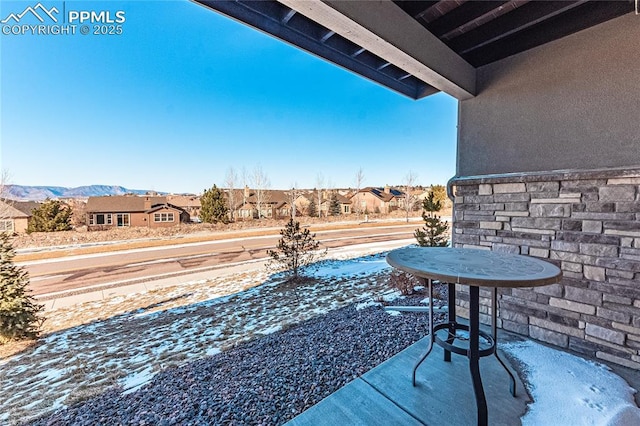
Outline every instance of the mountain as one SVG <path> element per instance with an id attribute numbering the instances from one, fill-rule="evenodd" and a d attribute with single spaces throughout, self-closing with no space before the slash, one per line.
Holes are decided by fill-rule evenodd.
<path id="1" fill-rule="evenodd" d="M 17 200 L 41 201 L 47 198 L 87 198 L 92 196 L 123 195 L 128 193 L 139 194 L 141 195 L 151 191 L 143 190 L 128 189 L 121 186 L 97 185 L 82 186 L 73 188 L 50 186 L 34 186 L 12 185 L 5 185 L 3 196 Z"/>

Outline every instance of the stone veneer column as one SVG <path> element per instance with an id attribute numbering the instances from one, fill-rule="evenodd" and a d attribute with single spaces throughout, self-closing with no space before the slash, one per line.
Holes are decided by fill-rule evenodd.
<path id="1" fill-rule="evenodd" d="M 499 293 L 499 325 L 503 328 L 538 340 L 632 368 L 640 370 L 640 169 L 626 169 L 489 176 L 452 179 L 454 199 L 453 246 L 495 250 L 544 258 L 562 268 L 563 278 L 560 284 L 530 289 L 505 289 Z M 482 320 L 489 323 L 490 292 L 481 290 Z M 460 287 L 459 314 L 468 315 L 468 299 L 464 287 Z"/>

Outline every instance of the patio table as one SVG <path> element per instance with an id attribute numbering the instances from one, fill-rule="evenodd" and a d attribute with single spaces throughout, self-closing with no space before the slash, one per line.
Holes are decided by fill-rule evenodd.
<path id="1" fill-rule="evenodd" d="M 413 385 L 416 386 L 416 371 L 429 354 L 435 343 L 445 349 L 445 361 L 451 361 L 451 352 L 468 357 L 471 376 L 476 401 L 478 425 L 487 426 L 488 417 L 486 400 L 479 369 L 479 358 L 493 354 L 511 377 L 511 394 L 516 396 L 515 379 L 496 351 L 497 337 L 497 287 L 531 287 L 547 285 L 558 282 L 562 275 L 561 270 L 554 265 L 541 259 L 520 255 L 475 249 L 432 247 L 404 247 L 390 252 L 387 256 L 387 262 L 394 267 L 418 277 L 428 288 L 430 300 L 429 307 L 429 347 L 413 369 Z M 448 284 L 448 322 L 433 327 L 433 279 Z M 491 316 L 492 320 L 492 335 L 481 331 L 479 325 L 479 287 L 490 287 L 492 294 Z M 458 323 L 456 319 L 455 305 L 455 284 L 469 285 L 469 325 Z"/>

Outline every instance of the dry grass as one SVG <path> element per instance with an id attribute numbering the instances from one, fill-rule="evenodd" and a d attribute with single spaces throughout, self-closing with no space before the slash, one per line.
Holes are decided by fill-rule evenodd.
<path id="1" fill-rule="evenodd" d="M 261 220 L 263 221 L 240 222 L 228 225 L 192 224 L 160 229 L 138 228 L 119 228 L 102 231 L 67 231 L 47 233 L 17 234 L 12 241 L 15 249 L 33 248 L 37 247 L 38 251 L 17 254 L 15 262 L 22 262 L 48 259 L 85 254 L 104 253 L 113 251 L 165 246 L 174 244 L 193 243 L 238 238 L 244 238 L 274 234 L 287 223 L 283 220 Z M 323 219 L 303 217 L 299 218 L 303 226 L 308 226 L 311 232 L 333 230 L 350 229 L 354 227 L 354 222 L 345 223 L 338 220 L 345 220 L 339 217 L 331 221 Z M 380 221 L 381 217 L 370 217 L 370 222 L 358 223 L 358 227 L 370 228 L 407 225 L 400 219 L 393 222 Z M 53 250 L 46 250 L 47 247 L 66 247 Z"/>

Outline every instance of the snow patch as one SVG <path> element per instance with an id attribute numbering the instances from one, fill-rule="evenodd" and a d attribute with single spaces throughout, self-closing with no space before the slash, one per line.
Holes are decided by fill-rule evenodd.
<path id="1" fill-rule="evenodd" d="M 526 385 L 534 401 L 522 419 L 522 426 L 553 425 L 635 426 L 640 425 L 640 410 L 635 404 L 633 395 L 637 392 L 627 384 L 622 378 L 611 372 L 607 366 L 529 341 L 501 345 L 501 349 L 518 359 L 524 367 Z"/>
<path id="2" fill-rule="evenodd" d="M 360 310 L 364 309 L 368 307 L 375 306 L 380 306 L 380 303 L 376 302 L 372 300 L 366 300 L 368 301 L 361 302 L 356 304 L 355 307 L 356 310 Z"/>
<path id="3" fill-rule="evenodd" d="M 135 391 L 151 380 L 155 374 L 152 367 L 145 367 L 142 371 L 136 372 L 127 376 L 119 381 L 119 385 L 120 384 L 124 390 L 121 394 L 127 394 L 131 393 Z"/>
<path id="4" fill-rule="evenodd" d="M 398 299 L 403 297 L 400 291 L 392 291 L 382 295 L 380 298 L 385 302 L 390 302 Z"/>
<path id="5" fill-rule="evenodd" d="M 319 278 L 334 278 L 347 277 L 361 275 L 371 275 L 391 268 L 384 259 L 374 258 L 370 259 L 366 258 L 361 258 L 348 261 L 338 261 L 336 260 L 323 262 L 313 273 L 313 276 Z"/>
<path id="6" fill-rule="evenodd" d="M 260 330 L 257 331 L 258 334 L 266 335 L 274 333 L 279 331 L 282 330 L 282 326 L 280 325 L 276 325 L 278 326 L 274 326 L 270 327 Z"/>
<path id="7" fill-rule="evenodd" d="M 212 356 L 222 352 L 221 351 L 220 348 L 210 348 L 205 352 L 206 356 Z"/>

